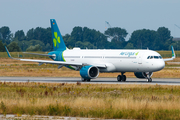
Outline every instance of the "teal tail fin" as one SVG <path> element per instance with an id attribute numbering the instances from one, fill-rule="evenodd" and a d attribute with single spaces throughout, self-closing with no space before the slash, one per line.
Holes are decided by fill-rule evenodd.
<path id="1" fill-rule="evenodd" d="M 51 25 L 52 38 L 53 42 L 53 47 L 54 51 L 62 51 L 66 50 L 66 46 L 60 32 L 56 22 L 55 19 L 50 19 Z"/>

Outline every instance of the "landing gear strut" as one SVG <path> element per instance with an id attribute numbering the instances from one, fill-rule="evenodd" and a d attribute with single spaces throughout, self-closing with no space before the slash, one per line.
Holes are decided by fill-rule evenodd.
<path id="1" fill-rule="evenodd" d="M 145 75 L 146 73 L 145 77 L 146 75 L 147 82 L 152 82 L 152 77 L 151 79 L 152 73 L 150 72 L 146 72 Z"/>
<path id="2" fill-rule="evenodd" d="M 121 75 L 118 75 L 117 77 L 117 81 L 121 81 L 120 82 L 122 81 L 125 82 L 126 80 L 126 76 L 124 74 L 123 76 L 124 72 L 121 72 Z"/>

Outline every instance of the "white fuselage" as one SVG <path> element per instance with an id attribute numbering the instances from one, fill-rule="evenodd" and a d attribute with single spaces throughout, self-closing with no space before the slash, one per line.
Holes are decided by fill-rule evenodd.
<path id="1" fill-rule="evenodd" d="M 82 50 L 78 48 L 74 48 L 76 49 L 69 50 L 65 50 L 63 53 L 64 60 L 67 62 L 71 62 L 82 63 L 93 65 L 102 64 L 106 65 L 106 68 L 100 69 L 102 68 L 99 68 L 100 72 L 151 72 L 158 71 L 164 68 L 165 64 L 160 54 L 154 51 L 148 50 L 101 50 L 92 50 L 86 49 Z M 149 56 L 152 58 L 151 59 L 147 57 Z M 158 59 L 157 57 L 158 55 Z"/>

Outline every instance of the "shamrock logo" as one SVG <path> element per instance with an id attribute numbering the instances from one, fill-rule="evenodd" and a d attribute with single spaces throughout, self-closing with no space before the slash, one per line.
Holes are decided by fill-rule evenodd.
<path id="1" fill-rule="evenodd" d="M 60 38 L 57 34 L 57 32 L 54 32 L 54 37 L 56 38 L 53 38 L 54 45 L 56 48 L 56 45 L 58 49 L 59 47 L 58 43 L 60 43 Z"/>

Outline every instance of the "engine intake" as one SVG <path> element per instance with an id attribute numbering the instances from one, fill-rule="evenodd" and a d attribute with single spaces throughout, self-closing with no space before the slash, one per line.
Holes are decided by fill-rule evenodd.
<path id="1" fill-rule="evenodd" d="M 83 66 L 80 70 L 80 74 L 82 78 L 87 79 L 93 79 L 98 77 L 99 73 L 99 69 L 97 67 L 93 66 Z"/>
<path id="2" fill-rule="evenodd" d="M 141 78 L 142 79 L 151 77 L 153 74 L 153 72 L 134 72 L 134 74 L 137 78 Z"/>

